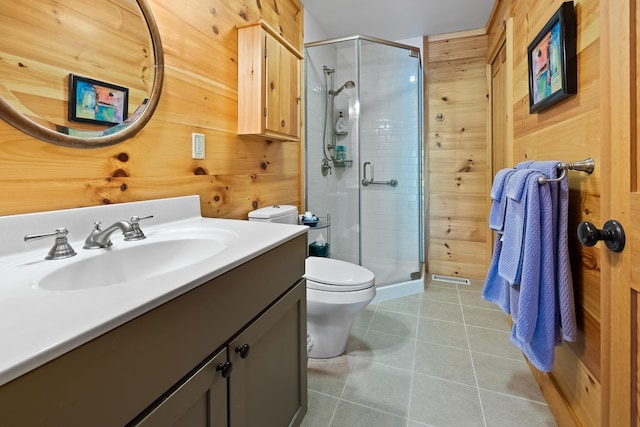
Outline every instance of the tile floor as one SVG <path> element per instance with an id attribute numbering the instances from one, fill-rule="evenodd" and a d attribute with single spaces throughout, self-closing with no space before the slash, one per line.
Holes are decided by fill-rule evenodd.
<path id="1" fill-rule="evenodd" d="M 302 427 L 347 427 L 489 426 L 536 426 L 556 426 L 555 422 L 522 355 L 509 341 L 509 327 L 504 313 L 495 306 L 482 300 L 480 294 L 483 284 L 459 285 L 433 281 L 426 284 L 424 293 L 368 306 L 355 322 L 345 355 L 331 359 L 308 359 L 308 412 L 303 422 Z"/>

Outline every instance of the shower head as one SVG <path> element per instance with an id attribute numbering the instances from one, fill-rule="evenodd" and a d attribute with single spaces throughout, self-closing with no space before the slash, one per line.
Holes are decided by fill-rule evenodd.
<path id="1" fill-rule="evenodd" d="M 354 81 L 348 80 L 350 81 L 345 82 L 340 88 L 334 91 L 332 90 L 329 91 L 329 95 L 330 94 L 334 96 L 337 96 L 340 92 L 346 88 L 347 89 L 353 88 L 356 86 Z"/>

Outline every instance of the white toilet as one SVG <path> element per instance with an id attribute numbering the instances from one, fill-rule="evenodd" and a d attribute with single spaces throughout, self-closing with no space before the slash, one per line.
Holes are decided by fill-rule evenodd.
<path id="1" fill-rule="evenodd" d="M 324 257 L 307 257 L 305 265 L 305 273 L 307 292 L 307 331 L 310 337 L 310 345 L 309 358 L 329 358 L 338 356 L 344 353 L 353 323 L 358 314 L 367 306 L 376 295 L 374 274 L 370 270 L 355 264 Z M 298 220 L 297 207 L 289 205 L 278 205 L 259 209 L 249 213 L 249 220 L 256 221 L 297 224 Z"/>

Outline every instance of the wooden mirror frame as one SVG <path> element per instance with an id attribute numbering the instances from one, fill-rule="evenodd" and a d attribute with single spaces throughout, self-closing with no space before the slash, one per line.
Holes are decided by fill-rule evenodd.
<path id="1" fill-rule="evenodd" d="M 62 146 L 78 148 L 93 148 L 113 145 L 130 138 L 137 134 L 148 122 L 156 109 L 161 93 L 164 76 L 164 60 L 161 40 L 159 31 L 150 8 L 145 0 L 136 0 L 147 24 L 152 40 L 154 59 L 154 77 L 151 92 L 147 100 L 124 122 L 115 126 L 99 131 L 72 130 L 73 135 L 66 134 L 45 126 L 24 115 L 15 109 L 6 101 L 0 97 L 0 117 L 13 126 L 31 136 L 47 142 Z"/>

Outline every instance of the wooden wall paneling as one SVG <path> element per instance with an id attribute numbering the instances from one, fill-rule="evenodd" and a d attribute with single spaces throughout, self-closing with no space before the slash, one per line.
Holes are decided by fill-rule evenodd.
<path id="1" fill-rule="evenodd" d="M 429 212 L 428 226 L 430 239 L 428 250 L 429 271 L 433 273 L 478 278 L 485 277 L 488 265 L 487 254 L 485 248 L 487 239 L 486 220 L 488 177 L 487 142 L 487 87 L 485 59 L 487 40 L 485 35 L 464 36 L 447 39 L 446 35 L 429 39 L 428 70 L 428 118 L 427 151 L 429 158 L 428 186 Z"/>
<path id="2" fill-rule="evenodd" d="M 442 240 L 451 239 L 457 241 L 486 242 L 488 234 L 487 227 L 487 223 L 485 219 L 474 217 L 466 217 L 455 215 L 443 217 L 433 216 L 430 219 L 430 236 L 435 239 Z"/>
<path id="3" fill-rule="evenodd" d="M 430 159 L 429 170 L 433 172 L 448 172 L 452 171 L 463 172 L 482 172 L 488 167 L 487 160 L 487 155 L 480 150 L 464 146 L 466 147 L 444 150 L 433 149 L 429 151 Z M 438 135 L 433 135 L 433 140 L 442 140 L 445 144 L 449 139 L 438 133 Z"/>
<path id="4" fill-rule="evenodd" d="M 73 149 L 51 145 L 25 135 L 4 122 L 0 123 L 0 192 L 3 202 L 0 206 L 0 215 L 13 214 L 193 194 L 200 194 L 204 215 L 245 219 L 247 211 L 270 204 L 285 203 L 302 207 L 301 143 L 278 142 L 256 137 L 238 137 L 237 132 L 237 25 L 262 18 L 279 31 L 282 36 L 299 49 L 303 48 L 302 5 L 298 0 L 283 0 L 276 2 L 244 2 L 240 0 L 194 0 L 185 4 L 168 0 L 148 0 L 161 34 L 165 58 L 165 80 L 159 105 L 148 125 L 132 139 L 114 146 L 89 150 Z M 197 161 L 191 158 L 191 132 L 204 133 L 206 140 L 206 159 Z M 57 51 L 58 47 L 53 39 L 50 45 L 39 43 L 38 48 Z"/>
<path id="5" fill-rule="evenodd" d="M 475 263 L 466 263 L 455 260 L 447 261 L 435 260 L 430 258 L 429 261 L 430 272 L 447 276 L 465 278 L 471 278 L 482 279 L 486 276 L 487 268 L 486 266 Z"/>

